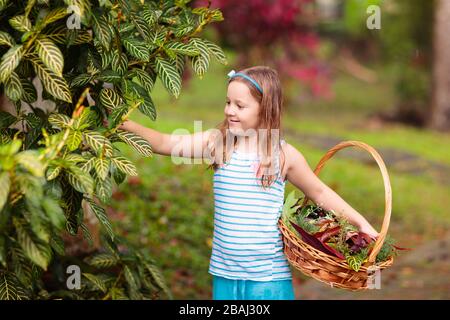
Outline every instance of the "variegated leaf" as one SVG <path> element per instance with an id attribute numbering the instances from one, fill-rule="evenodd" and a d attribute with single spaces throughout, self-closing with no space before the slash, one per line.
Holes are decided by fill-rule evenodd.
<path id="1" fill-rule="evenodd" d="M 93 194 L 94 190 L 94 181 L 92 177 L 87 173 L 76 166 L 70 166 L 68 176 L 68 180 L 69 182 L 77 191 L 82 193 Z"/>
<path id="2" fill-rule="evenodd" d="M 177 71 L 175 67 L 167 61 L 159 57 L 156 57 L 156 70 L 159 76 L 167 90 L 177 98 L 179 96 L 181 88 L 181 78 Z"/>
<path id="3" fill-rule="evenodd" d="M 118 130 L 117 132 L 117 136 L 124 142 L 132 147 L 144 156 L 151 156 L 152 154 L 152 150 L 151 146 L 148 142 L 148 141 L 137 135 L 133 133 L 122 130 Z"/>
<path id="4" fill-rule="evenodd" d="M 228 64 L 228 62 L 224 53 L 222 49 L 217 45 L 206 39 L 202 39 L 202 41 L 206 46 L 208 49 L 209 53 L 217 59 L 221 64 L 226 65 Z"/>
<path id="5" fill-rule="evenodd" d="M 89 280 L 90 283 L 94 285 L 94 287 L 105 293 L 107 292 L 107 287 L 103 280 L 96 276 L 96 275 L 88 273 L 82 273 L 82 274 L 85 278 Z"/>
<path id="6" fill-rule="evenodd" d="M 118 262 L 118 260 L 114 255 L 107 253 L 99 253 L 94 256 L 90 259 L 89 260 L 89 264 L 97 268 L 107 268 L 115 266 Z"/>
<path id="7" fill-rule="evenodd" d="M 122 42 L 130 55 L 136 58 L 144 61 L 148 61 L 150 56 L 149 51 L 149 50 L 142 41 L 135 40 L 135 39 L 128 38 L 126 39 L 122 39 Z"/>
<path id="8" fill-rule="evenodd" d="M 111 160 L 115 166 L 121 170 L 123 172 L 131 176 L 138 176 L 137 169 L 133 163 L 129 160 L 124 157 L 120 156 L 116 156 L 118 157 L 112 157 Z"/>
<path id="9" fill-rule="evenodd" d="M 18 75 L 14 72 L 12 72 L 10 76 L 5 82 L 5 93 L 8 97 L 10 99 L 13 101 L 19 101 L 21 98 L 23 94 L 23 89 L 22 84 Z"/>
<path id="10" fill-rule="evenodd" d="M 36 73 L 41 80 L 47 92 L 51 94 L 54 97 L 67 102 L 71 103 L 72 99 L 68 84 L 64 78 L 60 77 L 53 72 L 40 62 L 40 61 L 33 59 L 33 63 L 35 68 Z"/>
<path id="11" fill-rule="evenodd" d="M 125 73 L 128 68 L 128 59 L 125 53 L 119 53 L 118 50 L 114 50 L 112 58 L 111 65 L 112 70 L 122 75 Z"/>
<path id="12" fill-rule="evenodd" d="M 112 89 L 107 88 L 103 88 L 100 93 L 100 101 L 103 106 L 106 107 L 109 112 L 111 112 L 117 107 L 123 103 L 122 99 L 116 91 Z"/>
<path id="13" fill-rule="evenodd" d="M 9 33 L 2 31 L 0 31 L 0 45 L 6 45 L 10 47 L 11 47 L 15 45 L 15 41 L 14 40 L 9 34 Z"/>
<path id="14" fill-rule="evenodd" d="M 101 225 L 107 232 L 111 239 L 114 240 L 114 235 L 111 224 L 108 218 L 104 209 L 93 201 L 92 199 L 86 199 L 88 202 L 91 208 L 98 219 Z"/>
<path id="15" fill-rule="evenodd" d="M 48 118 L 48 120 L 51 124 L 60 128 L 64 128 L 68 126 L 69 126 L 70 120 L 71 119 L 67 116 L 63 114 L 59 113 L 52 113 Z"/>
<path id="16" fill-rule="evenodd" d="M 191 60 L 192 62 L 192 66 L 196 74 L 201 78 L 203 77 L 209 67 L 210 60 L 209 51 L 208 47 L 206 45 L 202 40 L 202 39 L 197 38 L 193 38 L 192 37 L 191 42 L 193 44 L 200 50 L 201 54 L 192 58 Z"/>
<path id="17" fill-rule="evenodd" d="M 23 15 L 19 15 L 14 17 L 9 20 L 10 25 L 15 29 L 21 32 L 26 32 L 31 31 L 32 26 L 31 22 L 27 17 Z"/>
<path id="18" fill-rule="evenodd" d="M 62 78 L 62 72 L 64 64 L 64 61 L 62 53 L 55 43 L 50 40 L 46 38 L 38 38 L 35 40 L 36 50 L 42 62 L 51 70 L 56 74 Z"/>
<path id="19" fill-rule="evenodd" d="M 186 44 L 181 42 L 171 42 L 166 45 L 166 49 L 167 48 L 177 53 L 182 54 L 189 56 L 196 56 L 200 54 L 200 51 L 197 47 L 190 43 Z"/>
<path id="20" fill-rule="evenodd" d="M 113 32 L 113 31 L 111 27 L 104 16 L 97 18 L 93 15 L 93 28 L 95 36 L 99 41 L 102 46 L 108 50 L 110 49 L 112 40 Z"/>
<path id="21" fill-rule="evenodd" d="M 22 100 L 26 101 L 24 102 L 32 103 L 36 101 L 37 99 L 37 94 L 36 89 L 32 82 L 27 79 L 20 78 L 22 79 L 20 79 L 22 86 L 23 90 L 22 95 Z"/>
<path id="22" fill-rule="evenodd" d="M 94 174 L 95 189 L 95 193 L 102 203 L 107 204 L 110 202 L 112 195 L 112 182 L 110 177 L 106 177 L 103 181 L 94 171 L 93 176 Z"/>
<path id="23" fill-rule="evenodd" d="M 0 189 L 0 212 L 1 212 L 4 206 L 7 201 L 10 188 L 10 179 L 9 172 L 5 171 L 4 171 L 0 173 L 0 185 L 2 186 Z"/>
<path id="24" fill-rule="evenodd" d="M 11 74 L 17 66 L 18 66 L 23 54 L 23 46 L 21 45 L 15 45 L 10 48 L 3 56 L 0 63 L 0 82 L 4 82 L 7 78 L 9 78 Z"/>
<path id="25" fill-rule="evenodd" d="M 83 133 L 87 144 L 95 151 L 99 154 L 100 154 L 104 153 L 107 157 L 111 157 L 113 153 L 113 149 L 110 141 L 105 137 L 99 133 L 95 131 L 86 131 Z"/>
<path id="26" fill-rule="evenodd" d="M 69 151 L 73 151 L 77 149 L 80 144 L 82 140 L 82 134 L 80 131 L 76 130 L 70 130 L 70 132 L 66 142 L 67 148 L 68 146 Z"/>
<path id="27" fill-rule="evenodd" d="M 109 159 L 97 158 L 96 158 L 94 162 L 94 167 L 98 176 L 101 180 L 105 180 L 108 175 L 110 164 L 110 163 Z"/>

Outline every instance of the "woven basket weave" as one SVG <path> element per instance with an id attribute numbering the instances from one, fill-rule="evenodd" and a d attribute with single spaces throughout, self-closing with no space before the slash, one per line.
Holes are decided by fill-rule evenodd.
<path id="1" fill-rule="evenodd" d="M 392 265 L 393 261 L 393 257 L 381 263 L 375 263 L 376 257 L 380 250 L 386 237 L 391 215 L 392 203 L 392 196 L 389 178 L 387 170 L 381 157 L 375 149 L 365 143 L 357 141 L 343 141 L 332 148 L 322 157 L 313 173 L 318 175 L 325 163 L 339 150 L 349 147 L 359 147 L 369 152 L 377 163 L 382 174 L 385 192 L 385 207 L 384 218 L 381 230 L 366 263 L 362 265 L 358 272 L 350 268 L 346 261 L 327 254 L 311 246 L 303 241 L 300 236 L 291 231 L 280 218 L 278 224 L 283 237 L 284 249 L 287 258 L 291 265 L 306 275 L 314 278 L 331 286 L 354 291 L 363 290 L 370 288 L 377 270 L 381 270 Z M 301 206 L 304 207 L 309 199 L 305 197 Z"/>

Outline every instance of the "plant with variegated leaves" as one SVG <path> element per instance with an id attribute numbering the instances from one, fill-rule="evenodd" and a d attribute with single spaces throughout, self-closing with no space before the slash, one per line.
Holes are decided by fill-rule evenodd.
<path id="1" fill-rule="evenodd" d="M 0 0 L 0 94 L 4 94 L 15 105 L 15 112 L 0 111 L 0 299 L 15 299 L 69 297 L 111 299 L 119 297 L 152 298 L 160 292 L 170 293 L 152 261 L 141 252 L 113 250 L 97 252 L 93 257 L 81 257 L 92 267 L 100 267 L 82 275 L 90 289 L 71 293 L 57 275 L 69 260 L 73 262 L 75 258 L 66 256 L 64 234 L 75 236 L 80 232 L 89 240 L 90 234 L 84 222 L 83 203 L 87 204 L 97 218 L 107 239 L 101 243 L 111 248 L 117 240 L 103 205 L 109 202 L 112 194 L 112 185 L 122 183 L 127 175 L 137 175 L 138 171 L 134 164 L 122 155 L 116 144 L 125 142 L 145 157 L 153 155 L 151 145 L 141 137 L 117 128 L 136 110 L 156 121 L 156 109 L 151 96 L 155 82 L 159 77 L 165 88 L 176 98 L 181 92 L 183 70 L 189 64 L 200 78 L 207 72 L 212 57 L 225 64 L 225 55 L 217 45 L 198 36 L 209 23 L 224 20 L 219 10 L 207 7 L 191 9 L 188 0 L 167 1 L 121 0 L 103 0 L 98 2 L 89 0 L 38 0 L 18 1 Z M 52 111 L 41 107 L 44 99 L 55 105 Z M 42 84 L 42 99 L 38 100 L 37 89 Z M 107 267 L 108 272 L 100 273 L 102 267 Z M 108 256 L 111 261 L 103 263 Z"/>

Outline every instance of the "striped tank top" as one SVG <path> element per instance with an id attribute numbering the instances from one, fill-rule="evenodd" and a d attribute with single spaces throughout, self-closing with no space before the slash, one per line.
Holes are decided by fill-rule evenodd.
<path id="1" fill-rule="evenodd" d="M 283 244 L 281 234 L 277 224 L 282 212 L 285 183 L 282 178 L 279 168 L 279 157 L 275 157 L 275 168 L 278 172 L 277 180 L 268 188 L 263 189 L 260 180 L 256 175 L 259 157 L 256 153 L 242 153 L 235 150 L 229 161 L 215 171 L 213 183 L 215 211 L 214 216 L 214 227 L 212 251 L 209 267 L 210 274 L 230 279 L 262 281 L 284 280 L 292 278 L 288 262 L 283 252 Z"/>

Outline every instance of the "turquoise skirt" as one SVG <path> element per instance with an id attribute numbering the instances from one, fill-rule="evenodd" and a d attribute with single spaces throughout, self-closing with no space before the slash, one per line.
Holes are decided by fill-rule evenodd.
<path id="1" fill-rule="evenodd" d="M 246 280 L 233 280 L 217 276 L 213 276 L 213 300 L 293 300 L 295 299 L 292 280 L 258 281 Z"/>

